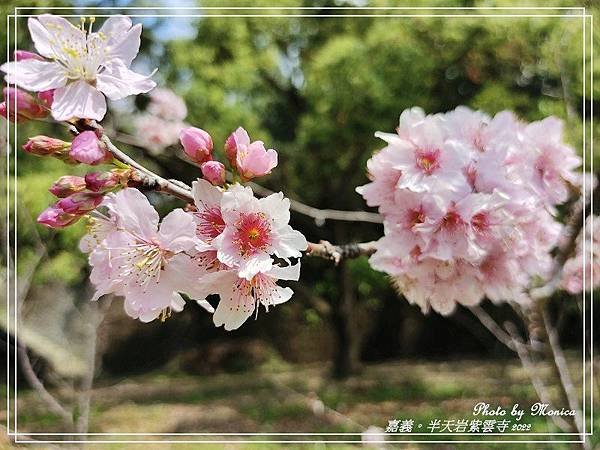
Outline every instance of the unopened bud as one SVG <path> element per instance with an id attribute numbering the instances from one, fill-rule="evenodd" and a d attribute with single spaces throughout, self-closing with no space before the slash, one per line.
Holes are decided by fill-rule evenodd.
<path id="1" fill-rule="evenodd" d="M 15 120 L 15 111 L 16 113 L 16 121 L 19 121 L 29 119 L 40 119 L 45 117 L 48 115 L 49 111 L 45 108 L 31 95 L 26 92 L 16 88 L 7 87 L 3 89 L 3 93 L 5 101 L 5 107 L 7 112 L 3 115 L 9 114 L 9 119 L 14 122 Z"/>
<path id="2" fill-rule="evenodd" d="M 40 135 L 28 139 L 27 143 L 22 146 L 23 150 L 29 153 L 34 154 L 39 156 L 50 155 L 60 152 L 65 149 L 69 148 L 70 143 L 58 139 Z"/>
<path id="3" fill-rule="evenodd" d="M 189 127 L 181 130 L 180 135 L 180 141 L 188 157 L 193 161 L 199 164 L 212 160 L 213 141 L 209 133 L 201 129 L 193 127 Z"/>
<path id="4" fill-rule="evenodd" d="M 38 99 L 39 99 L 43 106 L 48 107 L 46 108 L 51 108 L 54 98 L 54 89 L 49 89 L 51 90 L 42 91 L 37 94 Z"/>
<path id="5" fill-rule="evenodd" d="M 110 160 L 112 156 L 105 148 L 98 139 L 97 135 L 92 131 L 84 131 L 73 139 L 69 154 L 71 158 L 78 162 L 91 165 L 97 165 Z"/>
<path id="6" fill-rule="evenodd" d="M 226 140 L 224 147 L 225 153 L 228 160 L 232 168 L 236 169 L 237 165 L 236 161 L 238 149 L 243 146 L 248 146 L 250 142 L 249 136 L 245 129 L 239 126 Z"/>
<path id="7" fill-rule="evenodd" d="M 106 192 L 120 185 L 125 186 L 132 173 L 131 169 L 115 169 L 109 172 L 92 172 L 85 175 L 85 182 L 88 189 L 93 192 Z"/>
<path id="8" fill-rule="evenodd" d="M 79 192 L 62 199 L 56 203 L 56 206 L 65 212 L 70 214 L 81 215 L 93 210 L 103 201 L 103 194 L 84 192 Z"/>
<path id="9" fill-rule="evenodd" d="M 37 222 L 51 228 L 62 228 L 72 224 L 76 222 L 80 217 L 80 216 L 67 213 L 60 208 L 55 205 L 49 207 L 40 214 L 37 219 Z"/>
<path id="10" fill-rule="evenodd" d="M 75 193 L 80 192 L 86 189 L 86 181 L 83 177 L 66 175 L 61 177 L 53 183 L 49 190 L 52 194 L 59 198 L 64 198 L 69 196 Z"/>
<path id="11" fill-rule="evenodd" d="M 21 61 L 29 59 L 34 59 L 43 60 L 43 58 L 38 54 L 33 52 L 22 50 L 15 50 L 13 54 L 15 62 L 16 61 Z"/>
<path id="12" fill-rule="evenodd" d="M 209 161 L 201 164 L 201 169 L 203 177 L 212 184 L 216 186 L 222 186 L 225 182 L 225 166 L 221 162 L 217 161 Z"/>

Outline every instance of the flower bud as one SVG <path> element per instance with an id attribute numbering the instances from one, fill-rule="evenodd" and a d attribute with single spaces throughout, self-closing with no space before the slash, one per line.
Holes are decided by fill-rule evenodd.
<path id="1" fill-rule="evenodd" d="M 61 177 L 53 183 L 49 190 L 52 194 L 59 198 L 64 198 L 78 192 L 80 192 L 86 189 L 86 181 L 83 177 L 66 175 Z"/>
<path id="2" fill-rule="evenodd" d="M 98 193 L 79 192 L 62 199 L 56 203 L 56 206 L 65 212 L 71 214 L 79 215 L 84 214 L 96 208 L 103 200 L 103 195 Z"/>
<path id="3" fill-rule="evenodd" d="M 130 169 L 115 169 L 109 172 L 91 172 L 85 175 L 85 182 L 88 190 L 95 192 L 105 192 L 119 185 L 125 186 L 132 172 Z"/>
<path id="4" fill-rule="evenodd" d="M 191 160 L 199 164 L 212 160 L 213 141 L 210 135 L 205 131 L 201 129 L 193 127 L 189 127 L 181 130 L 180 135 L 180 140 L 185 152 Z"/>
<path id="5" fill-rule="evenodd" d="M 29 153 L 34 154 L 39 156 L 50 155 L 60 152 L 70 146 L 70 143 L 58 139 L 40 135 L 28 139 L 27 143 L 22 146 L 23 150 Z"/>
<path id="6" fill-rule="evenodd" d="M 33 52 L 22 50 L 15 50 L 13 54 L 15 62 L 16 61 L 21 61 L 29 59 L 34 59 L 43 60 L 43 58 L 38 54 Z"/>
<path id="7" fill-rule="evenodd" d="M 54 98 L 54 89 L 38 92 L 37 96 L 42 105 L 48 108 L 51 108 Z"/>
<path id="8" fill-rule="evenodd" d="M 72 224 L 76 222 L 80 217 L 76 215 L 66 213 L 60 208 L 55 205 L 49 207 L 40 214 L 37 219 L 38 223 L 45 225 L 51 228 L 62 228 Z"/>
<path id="9" fill-rule="evenodd" d="M 249 136 L 245 129 L 239 126 L 234 132 L 230 134 L 225 143 L 224 148 L 226 156 L 232 168 L 236 169 L 236 159 L 238 148 L 242 146 L 246 146 L 250 144 Z"/>
<path id="10" fill-rule="evenodd" d="M 109 152 L 107 152 L 93 131 L 84 131 L 73 139 L 69 154 L 71 158 L 78 162 L 91 165 L 96 165 L 110 160 L 111 156 Z"/>
<path id="11" fill-rule="evenodd" d="M 14 121 L 15 106 L 16 108 L 17 121 L 25 119 L 38 119 L 46 117 L 48 115 L 49 111 L 37 102 L 35 98 L 21 89 L 7 87 L 3 89 L 3 93 L 6 105 L 10 113 L 10 120 Z"/>
<path id="12" fill-rule="evenodd" d="M 209 161 L 201 164 L 201 170 L 204 178 L 212 184 L 216 186 L 222 186 L 225 182 L 225 166 L 221 162 L 217 161 Z"/>

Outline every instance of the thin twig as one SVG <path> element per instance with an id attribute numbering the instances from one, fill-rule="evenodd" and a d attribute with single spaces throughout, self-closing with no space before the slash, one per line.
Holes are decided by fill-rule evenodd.
<path id="1" fill-rule="evenodd" d="M 515 325 L 511 322 L 505 323 L 505 327 L 512 340 L 522 365 L 527 373 L 537 395 L 541 402 L 551 405 L 550 397 L 537 369 L 529 355 L 527 347 L 520 339 Z M 550 418 L 560 429 L 566 432 L 570 431 L 572 427 L 570 424 L 559 416 L 551 415 Z"/>
<path id="2" fill-rule="evenodd" d="M 37 376 L 31 364 L 27 349 L 22 345 L 18 345 L 18 353 L 20 365 L 20 368 L 28 382 L 35 390 L 43 401 L 46 403 L 50 410 L 61 417 L 66 425 L 72 425 L 73 421 L 73 417 L 58 401 L 54 396 L 47 391 L 44 385 Z"/>
<path id="3" fill-rule="evenodd" d="M 353 211 L 330 209 L 321 209 L 307 205 L 297 200 L 290 198 L 290 210 L 306 216 L 312 218 L 318 226 L 322 226 L 327 220 L 374 223 L 383 223 L 383 218 L 379 214 L 366 211 Z M 133 136 L 122 133 L 115 133 L 116 140 L 140 149 L 148 156 L 155 157 Z M 248 182 L 247 185 L 251 187 L 256 194 L 263 198 L 276 192 L 254 182 Z M 176 154 L 179 159 L 189 164 L 199 168 L 200 165 L 188 159 Z M 228 173 L 228 180 L 232 179 L 231 173 Z M 180 183 L 174 179 L 169 181 Z"/>
<path id="4" fill-rule="evenodd" d="M 566 359 L 560 346 L 559 339 L 556 330 L 550 321 L 547 311 L 543 311 L 542 313 L 545 326 L 548 336 L 549 347 L 551 351 L 556 369 L 559 375 L 560 381 L 571 410 L 575 411 L 575 415 L 574 419 L 577 430 L 582 433 L 582 422 L 577 394 L 571 377 L 569 371 Z"/>
<path id="5" fill-rule="evenodd" d="M 497 340 L 511 350 L 515 352 L 517 351 L 514 341 L 508 333 L 487 313 L 484 309 L 479 306 L 474 306 L 469 308 L 473 314 L 490 333 L 495 336 Z"/>

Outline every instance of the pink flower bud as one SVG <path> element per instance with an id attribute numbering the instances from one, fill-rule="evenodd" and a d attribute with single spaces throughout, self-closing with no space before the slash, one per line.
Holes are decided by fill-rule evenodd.
<path id="1" fill-rule="evenodd" d="M 189 127 L 181 130 L 180 135 L 180 140 L 185 152 L 191 160 L 199 164 L 212 160 L 213 141 L 210 135 L 205 131 L 201 129 L 193 127 Z"/>
<path id="2" fill-rule="evenodd" d="M 225 143 L 224 148 L 226 156 L 232 168 L 236 169 L 236 159 L 238 148 L 242 146 L 248 146 L 250 142 L 249 136 L 245 129 L 239 126 L 234 132 L 230 134 Z"/>
<path id="3" fill-rule="evenodd" d="M 131 173 L 131 170 L 116 169 L 109 172 L 91 172 L 85 175 L 85 182 L 88 189 L 93 192 L 105 192 L 121 184 L 125 184 Z"/>
<path id="4" fill-rule="evenodd" d="M 50 89 L 52 90 L 49 90 L 38 92 L 37 96 L 42 105 L 48 108 L 51 108 L 54 98 L 54 89 Z"/>
<path id="5" fill-rule="evenodd" d="M 92 165 L 96 165 L 108 161 L 111 157 L 110 153 L 106 151 L 94 132 L 92 131 L 84 131 L 73 139 L 69 154 L 72 159 L 81 163 Z"/>
<path id="6" fill-rule="evenodd" d="M 51 228 L 62 228 L 72 224 L 76 222 L 80 217 L 76 215 L 66 213 L 55 205 L 49 207 L 40 214 L 37 219 L 38 223 L 45 225 Z"/>
<path id="7" fill-rule="evenodd" d="M 21 61 L 29 59 L 33 59 L 44 60 L 41 56 L 36 53 L 28 51 L 22 50 L 15 50 L 13 56 L 14 54 L 14 60 L 17 61 Z"/>
<path id="8" fill-rule="evenodd" d="M 17 120 L 22 119 L 38 119 L 46 117 L 48 115 L 49 111 L 37 102 L 35 98 L 26 92 L 19 89 L 6 87 L 3 90 L 4 99 L 11 116 L 14 116 L 15 106 L 16 108 Z M 16 100 L 16 106 L 15 103 L 15 98 Z"/>
<path id="9" fill-rule="evenodd" d="M 225 182 L 225 166 L 221 162 L 217 161 L 209 161 L 201 164 L 201 170 L 204 178 L 212 184 L 218 186 L 222 186 Z"/>
<path id="10" fill-rule="evenodd" d="M 236 157 L 236 163 L 238 172 L 244 180 L 249 180 L 256 177 L 263 176 L 270 173 L 273 168 L 277 166 L 278 160 L 278 156 L 276 151 L 272 149 L 266 150 L 262 141 L 255 141 L 248 146 L 238 151 Z"/>
<path id="11" fill-rule="evenodd" d="M 52 194 L 59 198 L 64 198 L 75 193 L 82 191 L 86 188 L 86 181 L 83 177 L 66 175 L 61 177 L 53 183 L 49 190 Z"/>
<path id="12" fill-rule="evenodd" d="M 23 150 L 29 153 L 34 154 L 39 156 L 50 155 L 60 152 L 70 146 L 70 143 L 58 139 L 40 135 L 28 139 L 27 143 L 22 146 Z"/>
<path id="13" fill-rule="evenodd" d="M 78 215 L 84 214 L 96 208 L 103 200 L 103 195 L 98 193 L 79 192 L 62 199 L 56 203 L 56 207 L 60 208 L 66 213 Z"/>

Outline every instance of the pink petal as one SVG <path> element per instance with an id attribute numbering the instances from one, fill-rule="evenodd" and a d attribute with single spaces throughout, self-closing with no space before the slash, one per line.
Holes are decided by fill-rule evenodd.
<path id="1" fill-rule="evenodd" d="M 6 79 L 7 83 L 15 83 L 24 89 L 37 92 L 63 87 L 67 81 L 64 68 L 58 64 L 53 62 L 48 62 L 35 59 L 27 59 L 18 62 L 14 61 L 3 64 L 0 69 L 7 74 Z"/>
<path id="2" fill-rule="evenodd" d="M 112 100 L 118 100 L 126 97 L 130 95 L 135 95 L 148 92 L 156 86 L 156 83 L 149 78 L 155 73 L 146 76 L 136 73 L 127 68 L 120 60 L 119 59 L 107 66 L 104 71 L 97 75 L 97 88 Z"/>
<path id="3" fill-rule="evenodd" d="M 106 112 L 106 102 L 103 95 L 96 89 L 84 81 L 80 80 L 69 84 L 62 88 L 56 89 L 52 109 L 52 114 L 56 121 L 62 121 L 74 118 L 85 118 L 97 120 L 102 120 Z"/>

